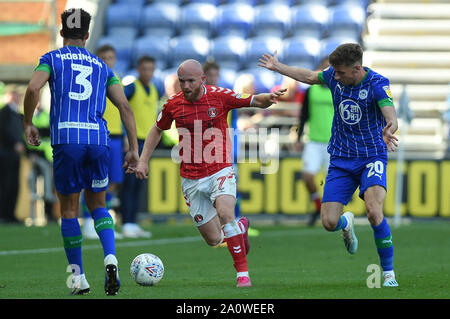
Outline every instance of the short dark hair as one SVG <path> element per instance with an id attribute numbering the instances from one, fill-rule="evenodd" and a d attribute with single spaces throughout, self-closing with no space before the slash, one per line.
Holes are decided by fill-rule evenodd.
<path id="1" fill-rule="evenodd" d="M 137 64 L 138 66 L 142 64 L 143 63 L 147 62 L 151 62 L 155 64 L 155 59 L 153 57 L 145 55 L 142 56 L 138 58 L 140 59 L 138 59 Z"/>
<path id="2" fill-rule="evenodd" d="M 83 9 L 79 8 L 72 8 L 66 10 L 61 14 L 62 30 L 62 35 L 64 38 L 75 39 L 83 39 L 86 35 L 88 33 L 91 19 L 91 15 Z"/>
<path id="3" fill-rule="evenodd" d="M 110 44 L 106 44 L 101 46 L 97 49 L 96 54 L 97 55 L 99 55 L 106 52 L 111 51 L 115 53 L 116 53 L 116 51 L 113 46 L 109 45 Z"/>
<path id="4" fill-rule="evenodd" d="M 210 70 L 213 69 L 220 70 L 220 68 L 218 64 L 214 61 L 208 61 L 203 64 L 203 69 L 204 73 L 206 73 Z"/>
<path id="5" fill-rule="evenodd" d="M 329 61 L 332 66 L 351 66 L 357 62 L 360 64 L 362 64 L 363 51 L 361 46 L 356 43 L 345 43 L 338 46 L 329 56 Z"/>

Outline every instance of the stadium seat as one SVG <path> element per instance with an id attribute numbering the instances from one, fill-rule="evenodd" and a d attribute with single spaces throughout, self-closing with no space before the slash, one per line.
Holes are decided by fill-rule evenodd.
<path id="1" fill-rule="evenodd" d="M 211 47 L 211 54 L 221 67 L 236 69 L 240 69 L 243 62 L 245 56 L 245 52 L 246 44 L 244 39 L 240 37 L 236 36 L 224 36 L 222 37 L 218 37 L 212 40 Z"/>
<path id="2" fill-rule="evenodd" d="M 260 2 L 262 5 L 267 4 L 272 4 L 283 5 L 292 6 L 294 2 L 294 0 L 260 0 Z"/>
<path id="3" fill-rule="evenodd" d="M 221 4 L 221 0 L 188 0 L 189 5 L 190 4 L 195 3 L 202 3 L 211 4 L 215 6 L 217 6 Z"/>
<path id="4" fill-rule="evenodd" d="M 371 0 L 334 0 L 334 4 L 337 5 L 356 5 L 361 7 L 364 9 L 366 9 L 370 1 Z"/>
<path id="5" fill-rule="evenodd" d="M 118 36 L 135 39 L 137 36 L 139 31 L 137 28 L 133 27 L 118 27 L 117 26 L 110 28 L 108 31 L 108 35 L 114 36 Z"/>
<path id="6" fill-rule="evenodd" d="M 113 4 L 108 7 L 106 13 L 106 25 L 107 29 L 114 27 L 132 27 L 139 28 L 140 23 L 142 8 L 141 6 L 131 6 L 125 3 L 116 3 L 118 4 Z"/>
<path id="7" fill-rule="evenodd" d="M 130 65 L 130 61 L 128 60 L 119 60 L 121 59 L 117 60 L 115 65 L 113 69 L 113 71 L 119 75 L 122 78 L 126 75 L 128 70 L 129 70 Z"/>
<path id="8" fill-rule="evenodd" d="M 309 4 L 309 5 L 313 4 L 326 6 L 327 7 L 333 4 L 335 0 L 293 0 L 293 5 L 295 6 L 300 5 L 304 5 Z"/>
<path id="9" fill-rule="evenodd" d="M 341 6 L 336 6 L 331 9 L 330 8 L 329 28 L 328 33 L 330 37 L 343 36 L 347 37 L 360 38 L 363 28 L 365 21 L 365 10 L 357 5 L 343 5 Z"/>
<path id="10" fill-rule="evenodd" d="M 237 73 L 237 76 L 247 73 L 253 75 L 255 80 L 255 84 L 256 94 L 262 93 L 266 93 L 270 92 L 273 87 L 281 82 L 282 76 L 276 73 L 266 69 L 258 67 L 254 67 L 245 69 Z"/>
<path id="11" fill-rule="evenodd" d="M 201 64 L 205 62 L 209 53 L 209 48 L 210 46 L 208 38 L 202 36 L 194 35 L 186 35 L 173 38 L 170 40 L 171 56 L 171 63 L 172 67 L 176 67 L 182 62 L 187 59 L 197 59 Z"/>
<path id="12" fill-rule="evenodd" d="M 281 61 L 282 57 L 282 39 L 275 37 L 264 37 L 260 36 L 262 37 L 258 37 L 252 38 L 247 40 L 247 48 L 245 58 L 245 67 L 248 68 L 256 67 L 259 59 L 263 54 L 268 53 L 272 54 L 277 49 L 278 57 Z"/>
<path id="13" fill-rule="evenodd" d="M 218 86 L 230 89 L 233 89 L 236 78 L 236 73 L 235 69 L 228 68 L 220 66 L 220 71 L 218 83 Z"/>
<path id="14" fill-rule="evenodd" d="M 116 51 L 117 60 L 127 61 L 131 62 L 134 43 L 134 38 L 124 38 L 122 35 L 115 35 L 105 36 L 100 39 L 97 44 L 97 48 L 103 45 L 107 44 L 113 46 Z"/>
<path id="15" fill-rule="evenodd" d="M 143 55 L 147 55 L 155 58 L 156 62 L 156 69 L 164 69 L 168 66 L 169 60 L 168 58 L 170 50 L 169 43 L 170 37 L 163 37 L 155 35 L 147 35 L 136 39 L 133 56 L 134 61 L 133 65 L 136 65 L 137 60 Z"/>
<path id="16" fill-rule="evenodd" d="M 174 4 L 178 6 L 180 6 L 186 1 L 184 0 L 152 0 L 152 3 L 165 3 Z"/>
<path id="17" fill-rule="evenodd" d="M 254 11 L 253 7 L 248 4 L 240 3 L 232 3 L 219 6 L 216 21 L 216 33 L 218 36 L 227 35 L 235 35 L 246 38 L 250 35 L 251 30 L 253 22 L 254 15 Z"/>
<path id="18" fill-rule="evenodd" d="M 213 35 L 214 29 L 214 19 L 215 19 L 217 10 L 215 5 L 208 3 L 191 3 L 193 4 L 188 4 L 182 7 L 180 13 L 179 30 L 181 35 L 190 34 L 195 34 L 204 36 L 208 37 Z"/>
<path id="19" fill-rule="evenodd" d="M 168 36 L 170 37 L 175 34 L 177 22 L 179 18 L 179 13 L 180 9 L 176 4 L 170 3 L 155 3 L 150 5 L 145 6 L 142 18 L 142 22 L 141 27 L 144 34 L 156 35 L 164 37 Z"/>
<path id="20" fill-rule="evenodd" d="M 346 43 L 358 43 L 358 41 L 356 38 L 346 37 L 334 37 L 330 38 L 322 39 L 321 44 L 321 48 L 319 56 L 319 60 L 320 60 L 326 57 L 333 51 L 341 44 Z"/>
<path id="21" fill-rule="evenodd" d="M 148 0 L 115 0 L 115 3 L 124 3 L 129 5 L 133 5 L 144 6 L 147 1 Z"/>
<path id="22" fill-rule="evenodd" d="M 256 8 L 254 19 L 253 28 L 253 36 L 274 36 L 282 38 L 286 36 L 289 30 L 290 24 L 290 9 L 288 5 L 278 4 L 271 4 L 261 5 Z"/>
<path id="23" fill-rule="evenodd" d="M 311 4 L 302 5 L 291 8 L 292 13 L 291 18 L 291 34 L 294 36 L 309 36 L 319 38 L 323 37 L 327 29 L 328 19 L 328 10 L 325 6 L 321 5 Z"/>
<path id="24" fill-rule="evenodd" d="M 315 68 L 318 62 L 321 48 L 320 41 L 315 38 L 299 37 L 295 37 L 284 40 L 283 57 L 283 63 L 290 65 L 311 69 Z"/>
<path id="25" fill-rule="evenodd" d="M 247 4 L 253 6 L 257 5 L 259 2 L 259 0 L 223 0 L 222 3 L 223 4 L 229 4 L 238 3 Z"/>

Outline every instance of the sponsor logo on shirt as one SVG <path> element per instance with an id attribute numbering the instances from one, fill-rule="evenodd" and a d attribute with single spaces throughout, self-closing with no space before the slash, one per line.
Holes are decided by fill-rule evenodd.
<path id="1" fill-rule="evenodd" d="M 347 124 L 352 125 L 356 124 L 360 121 L 362 116 L 362 112 L 360 107 L 357 103 L 350 99 L 347 99 L 342 101 L 339 105 L 339 113 L 343 121 Z"/>

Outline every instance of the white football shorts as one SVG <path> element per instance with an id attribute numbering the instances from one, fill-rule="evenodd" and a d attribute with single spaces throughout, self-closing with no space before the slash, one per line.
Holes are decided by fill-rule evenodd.
<path id="1" fill-rule="evenodd" d="M 304 149 L 302 157 L 303 167 L 302 171 L 310 173 L 314 175 L 316 174 L 323 168 L 324 172 L 327 173 L 330 161 L 330 156 L 327 150 L 328 143 L 322 143 L 310 141 L 306 143 Z"/>
<path id="2" fill-rule="evenodd" d="M 217 213 L 214 204 L 217 197 L 221 195 L 230 195 L 236 198 L 236 178 L 234 170 L 232 166 L 229 166 L 210 176 L 199 179 L 193 179 L 181 178 L 182 182 L 182 191 L 191 216 L 196 226 L 198 227 L 210 221 Z"/>

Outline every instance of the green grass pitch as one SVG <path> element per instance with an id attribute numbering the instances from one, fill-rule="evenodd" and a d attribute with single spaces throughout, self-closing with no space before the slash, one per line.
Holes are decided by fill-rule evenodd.
<path id="1" fill-rule="evenodd" d="M 368 288 L 366 282 L 371 273 L 366 272 L 368 266 L 379 262 L 370 226 L 364 225 L 355 227 L 359 242 L 359 249 L 355 255 L 347 254 L 340 233 L 329 233 L 320 227 L 310 228 L 299 226 L 255 226 L 261 233 L 259 237 L 251 237 L 251 250 L 248 256 L 248 262 L 253 288 L 235 288 L 235 273 L 230 256 L 226 248 L 211 248 L 204 243 L 193 225 L 150 225 L 145 228 L 153 232 L 152 239 L 130 239 L 116 241 L 122 287 L 118 295 L 114 297 L 105 296 L 103 288 L 104 280 L 103 255 L 99 240 L 83 240 L 83 257 L 85 273 L 91 287 L 91 293 L 86 296 L 69 296 L 66 281 L 69 275 L 66 271 L 67 261 L 62 246 L 62 242 L 58 224 L 52 224 L 42 227 L 32 227 L 0 225 L 0 299 L 11 298 L 73 298 L 82 299 L 111 298 L 204 299 L 273 299 L 396 298 L 450 299 L 450 222 L 445 220 L 420 221 L 392 229 L 395 253 L 394 265 L 400 288 Z M 144 252 L 150 252 L 160 256 L 165 266 L 164 278 L 155 287 L 140 287 L 129 276 L 130 263 L 135 256 Z"/>

